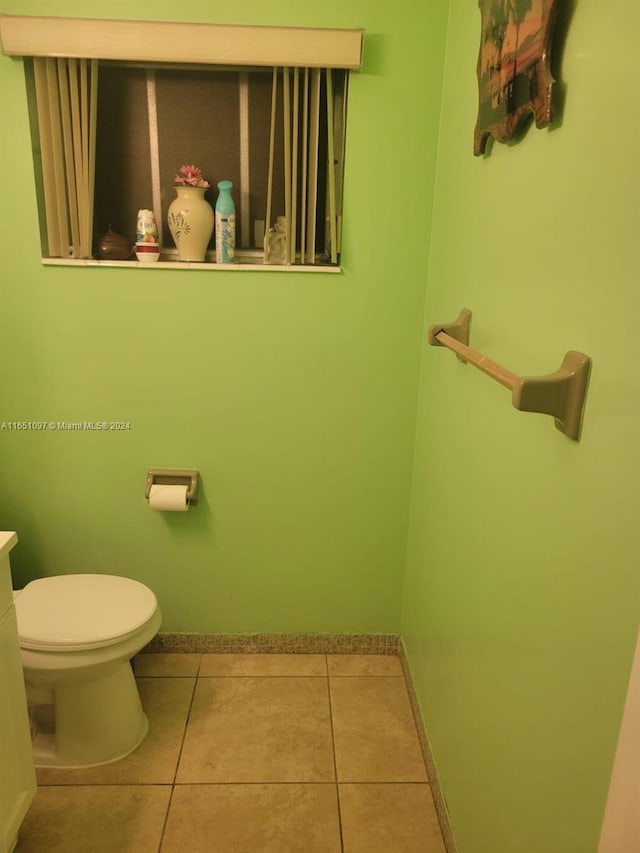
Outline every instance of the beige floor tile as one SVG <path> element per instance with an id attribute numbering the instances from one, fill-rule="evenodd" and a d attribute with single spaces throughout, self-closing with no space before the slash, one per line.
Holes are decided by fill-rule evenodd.
<path id="1" fill-rule="evenodd" d="M 79 786 L 47 787 L 39 789 L 22 826 L 16 853 L 157 853 L 159 846 L 171 791 L 170 786 L 110 786 Z"/>
<path id="2" fill-rule="evenodd" d="M 404 680 L 394 677 L 330 677 L 331 703 L 337 774 L 340 782 L 426 782 L 427 778 L 414 721 Z"/>
<path id="3" fill-rule="evenodd" d="M 327 676 L 325 654 L 203 654 L 200 672 L 200 676 Z"/>
<path id="4" fill-rule="evenodd" d="M 328 654 L 327 658 L 328 676 L 396 676 L 403 677 L 402 666 L 398 657 L 389 655 L 337 655 Z"/>
<path id="5" fill-rule="evenodd" d="M 175 788 L 168 817 L 161 853 L 264 853 L 341 853 L 336 791 L 334 784 L 252 784 L 248 785 L 180 785 Z"/>
<path id="6" fill-rule="evenodd" d="M 165 677 L 197 677 L 202 654 L 180 653 L 145 653 L 135 657 L 133 663 L 133 669 L 136 676 Z"/>
<path id="7" fill-rule="evenodd" d="M 144 741 L 134 752 L 120 761 L 98 767 L 77 770 L 42 768 L 37 770 L 38 784 L 43 785 L 70 784 L 155 784 L 173 782 L 192 696 L 195 678 L 141 678 L 138 682 L 142 703 L 149 720 L 149 731 Z"/>
<path id="8" fill-rule="evenodd" d="M 430 789 L 427 784 L 340 784 L 339 791 L 344 849 L 344 853 L 435 853 L 445 853 L 444 847 Z"/>
<path id="9" fill-rule="evenodd" d="M 311 677 L 233 678 L 199 678 L 197 685 L 177 775 L 177 782 L 325 782 L 334 780 L 334 772 L 327 684 L 325 679 Z"/>

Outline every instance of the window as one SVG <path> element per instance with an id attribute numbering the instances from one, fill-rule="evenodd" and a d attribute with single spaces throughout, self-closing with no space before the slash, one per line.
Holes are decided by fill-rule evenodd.
<path id="1" fill-rule="evenodd" d="M 174 199 L 173 177 L 182 164 L 198 164 L 211 184 L 206 198 L 214 206 L 219 180 L 232 180 L 236 215 L 236 257 L 240 263 L 264 263 L 264 234 L 283 216 L 286 229 L 286 255 L 280 263 L 335 267 L 340 263 L 347 93 L 349 69 L 360 67 L 361 31 L 303 30 L 111 21 L 79 21 L 93 32 L 95 57 L 73 57 L 72 44 L 87 44 L 67 19 L 0 18 L 3 51 L 30 55 L 26 64 L 31 96 L 36 171 L 40 188 L 43 253 L 46 257 L 90 258 L 97 236 L 110 226 L 133 242 L 138 209 L 153 208 L 160 229 L 164 260 L 177 256 L 166 222 L 168 204 Z M 187 28 L 190 55 L 210 61 L 188 61 L 175 49 L 176 29 Z M 19 25 L 35 21 L 63 21 L 62 36 L 50 24 L 41 30 Z M 346 33 L 348 44 L 339 58 L 332 54 Z M 134 48 L 131 33 L 137 29 L 144 43 Z M 212 53 L 234 62 L 212 63 Z M 62 59 L 47 55 L 64 50 Z"/>

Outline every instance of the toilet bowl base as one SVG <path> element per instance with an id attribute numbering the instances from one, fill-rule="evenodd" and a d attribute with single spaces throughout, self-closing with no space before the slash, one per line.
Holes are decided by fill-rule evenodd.
<path id="1" fill-rule="evenodd" d="M 34 766 L 41 768 L 57 768 L 84 769 L 92 767 L 101 766 L 119 761 L 136 750 L 145 738 L 148 731 L 148 722 L 139 740 L 126 752 L 106 760 L 85 764 L 72 763 L 57 754 L 55 735 L 37 732 L 33 744 Z"/>
<path id="2" fill-rule="evenodd" d="M 142 709 L 136 684 L 129 661 L 125 661 L 107 674 L 87 682 L 56 685 L 53 704 L 48 715 L 41 707 L 32 707 L 31 719 L 32 723 L 34 763 L 39 767 L 61 767 L 78 768 L 96 766 L 120 760 L 137 748 L 146 736 L 148 729 L 148 720 Z M 39 725 L 39 718 L 47 721 L 45 725 Z M 29 700 L 29 682 L 27 677 L 27 696 Z"/>

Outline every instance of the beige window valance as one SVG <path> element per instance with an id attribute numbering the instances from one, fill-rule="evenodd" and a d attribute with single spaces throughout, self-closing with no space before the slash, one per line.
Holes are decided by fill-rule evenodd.
<path id="1" fill-rule="evenodd" d="M 133 61 L 233 65 L 341 68 L 354 70 L 361 68 L 363 31 L 358 29 L 305 28 L 208 24 L 194 23 L 0 15 L 0 39 L 3 52 L 8 55 Z"/>

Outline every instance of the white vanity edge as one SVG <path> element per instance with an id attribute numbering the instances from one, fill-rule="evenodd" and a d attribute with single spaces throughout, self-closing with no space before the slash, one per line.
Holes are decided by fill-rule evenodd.
<path id="1" fill-rule="evenodd" d="M 18 542 L 18 537 L 16 532 L 10 531 L 0 531 L 0 559 L 7 555 Z"/>

